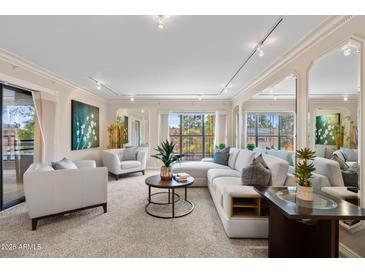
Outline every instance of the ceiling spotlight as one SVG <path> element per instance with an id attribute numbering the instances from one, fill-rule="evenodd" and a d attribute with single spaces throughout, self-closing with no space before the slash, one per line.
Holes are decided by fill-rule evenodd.
<path id="1" fill-rule="evenodd" d="M 198 98 L 199 101 L 202 101 L 202 97 L 204 96 L 200 95 Z"/>
<path id="2" fill-rule="evenodd" d="M 141 109 L 141 113 L 144 113 L 145 112 L 144 109 Z"/>
<path id="3" fill-rule="evenodd" d="M 343 99 L 344 101 L 348 101 L 348 97 L 346 95 Z"/>
<path id="4" fill-rule="evenodd" d="M 261 45 L 257 47 L 257 51 L 258 51 L 260 57 L 264 56 L 264 51 L 262 49 L 262 45 Z"/>
<path id="5" fill-rule="evenodd" d="M 226 86 L 224 89 L 224 93 L 227 94 L 228 92 L 228 88 Z"/>
<path id="6" fill-rule="evenodd" d="M 271 95 L 273 92 L 273 90 L 271 88 L 270 91 Z"/>
<path id="7" fill-rule="evenodd" d="M 97 89 L 100 90 L 101 90 L 101 86 L 99 82 L 97 82 Z"/>
<path id="8" fill-rule="evenodd" d="M 159 29 L 163 29 L 164 27 L 163 22 L 164 16 L 160 15 L 158 17 L 158 21 L 157 26 Z"/>
<path id="9" fill-rule="evenodd" d="M 134 97 L 131 97 L 130 100 L 132 102 L 134 102 Z"/>
<path id="10" fill-rule="evenodd" d="M 277 100 L 277 96 L 274 96 L 273 100 L 274 99 L 275 102 Z"/>
<path id="11" fill-rule="evenodd" d="M 350 47 L 346 47 L 343 51 L 344 56 L 350 56 L 352 52 L 352 51 Z"/>

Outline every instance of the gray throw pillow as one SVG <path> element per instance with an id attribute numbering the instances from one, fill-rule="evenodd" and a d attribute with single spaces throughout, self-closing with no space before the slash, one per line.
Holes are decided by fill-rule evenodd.
<path id="1" fill-rule="evenodd" d="M 242 185 L 257 186 L 267 186 L 270 184 L 271 180 L 271 173 L 270 169 L 266 168 L 261 164 L 259 159 L 254 159 L 251 165 L 245 168 L 243 168 L 241 177 L 242 183 Z"/>
<path id="2" fill-rule="evenodd" d="M 269 168 L 266 163 L 264 159 L 262 154 L 260 154 L 260 155 L 256 157 L 256 160 L 260 162 L 262 165 L 263 166 L 267 169 Z"/>
<path id="3" fill-rule="evenodd" d="M 74 162 L 66 158 L 63 158 L 63 159 L 59 161 L 53 162 L 51 164 L 53 168 L 53 169 L 57 170 L 64 169 L 76 169 L 78 168 Z"/>
<path id="4" fill-rule="evenodd" d="M 221 150 L 216 149 L 215 154 L 214 152 L 213 162 L 219 164 L 228 166 L 229 155 L 230 147 L 228 147 Z"/>
<path id="5" fill-rule="evenodd" d="M 357 149 L 353 149 L 342 147 L 340 147 L 340 150 L 344 157 L 347 162 L 358 162 L 358 151 Z"/>
<path id="6" fill-rule="evenodd" d="M 132 148 L 127 148 L 124 150 L 123 157 L 122 161 L 135 160 L 137 159 L 137 155 L 138 149 L 137 147 L 130 147 Z"/>
<path id="7" fill-rule="evenodd" d="M 349 169 L 349 167 L 345 161 L 340 158 L 335 154 L 333 154 L 331 158 L 331 160 L 333 160 L 339 163 L 340 168 L 341 170 L 345 170 Z"/>

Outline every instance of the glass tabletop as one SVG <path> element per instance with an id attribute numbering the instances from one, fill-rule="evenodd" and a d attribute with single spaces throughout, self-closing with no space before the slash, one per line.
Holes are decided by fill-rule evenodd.
<path id="1" fill-rule="evenodd" d="M 314 194 L 314 200 L 312 201 L 305 201 L 297 198 L 296 193 L 296 187 L 290 187 L 286 190 L 281 190 L 276 192 L 277 197 L 286 202 L 294 204 L 298 206 L 315 209 L 332 209 L 337 207 L 337 203 L 334 201 L 330 199 L 315 193 Z"/>

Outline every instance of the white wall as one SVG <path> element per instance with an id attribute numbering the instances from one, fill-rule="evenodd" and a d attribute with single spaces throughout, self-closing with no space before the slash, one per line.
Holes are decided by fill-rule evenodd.
<path id="1" fill-rule="evenodd" d="M 39 70 L 20 60 L 4 54 L 0 51 L 0 80 L 29 89 L 43 92 L 43 98 L 47 98 L 55 102 L 56 106 L 56 115 L 55 119 L 56 123 L 54 135 L 54 139 L 51 145 L 47 144 L 48 150 L 53 148 L 52 159 L 47 160 L 56 160 L 64 157 L 68 157 L 72 159 L 93 159 L 97 161 L 97 165 L 101 163 L 101 150 L 106 148 L 107 134 L 107 104 L 105 100 L 80 89 L 49 74 Z M 76 100 L 99 107 L 100 135 L 100 147 L 86 150 L 71 151 L 71 100 Z M 44 134 L 47 134 L 47 129 L 44 127 Z M 47 116 L 47 113 L 42 114 Z"/>

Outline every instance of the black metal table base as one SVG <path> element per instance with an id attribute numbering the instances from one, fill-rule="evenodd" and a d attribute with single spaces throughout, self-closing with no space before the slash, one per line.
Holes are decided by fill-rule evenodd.
<path id="1" fill-rule="evenodd" d="M 175 193 L 174 188 L 170 189 L 169 188 L 167 192 L 159 192 L 151 194 L 151 186 L 149 186 L 148 197 L 148 202 L 145 207 L 145 212 L 151 216 L 158 218 L 166 219 L 179 218 L 187 215 L 191 213 L 194 209 L 194 204 L 188 200 L 187 199 L 187 187 L 185 187 L 185 193 L 184 202 L 190 204 L 190 208 L 186 211 L 178 215 L 175 214 L 175 203 L 176 203 L 181 200 L 181 198 L 179 194 Z M 164 216 L 151 213 L 148 208 L 152 204 L 163 206 L 166 206 L 171 205 L 172 209 L 171 214 L 171 216 Z M 153 202 L 151 198 L 152 198 L 152 196 L 160 195 L 163 194 L 167 194 L 168 196 L 168 202 Z M 179 199 L 175 200 L 175 198 L 176 197 Z"/>

